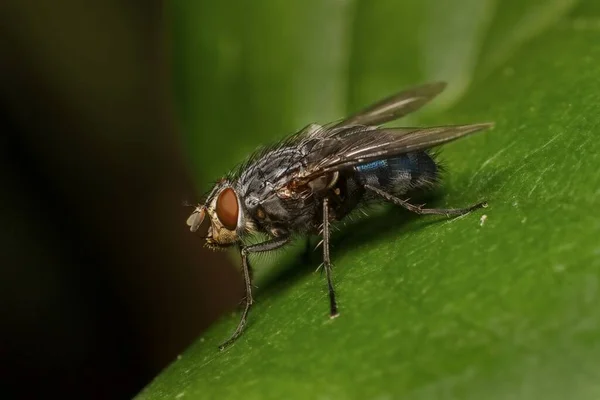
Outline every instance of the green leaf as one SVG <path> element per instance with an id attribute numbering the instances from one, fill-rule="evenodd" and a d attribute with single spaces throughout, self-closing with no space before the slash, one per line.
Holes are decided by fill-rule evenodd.
<path id="1" fill-rule="evenodd" d="M 318 253 L 306 264 L 296 248 L 269 263 L 255 258 L 259 288 L 247 331 L 231 348 L 219 353 L 216 346 L 232 332 L 240 316 L 230 315 L 210 329 L 140 394 L 139 399 L 234 398 L 254 399 L 323 398 L 600 399 L 600 298 L 600 140 L 600 3 L 550 0 L 521 1 L 362 1 L 248 2 L 235 9 L 225 2 L 180 0 L 172 3 L 176 89 L 183 129 L 188 133 L 190 158 L 208 176 L 199 176 L 199 182 L 218 177 L 260 143 L 283 137 L 310 122 L 327 122 L 409 85 L 440 78 L 450 81 L 449 97 L 417 115 L 422 125 L 496 121 L 495 129 L 445 146 L 441 156 L 448 172 L 437 206 L 461 207 L 486 198 L 490 207 L 459 218 L 414 217 L 392 206 L 337 230 L 333 253 L 341 316 L 330 321 L 324 277 L 314 271 L 320 262 Z"/>

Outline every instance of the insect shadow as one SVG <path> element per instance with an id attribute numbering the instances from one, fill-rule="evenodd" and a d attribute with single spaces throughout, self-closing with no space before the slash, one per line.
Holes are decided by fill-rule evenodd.
<path id="1" fill-rule="evenodd" d="M 331 253 L 334 265 L 338 268 L 343 268 L 343 265 L 336 265 L 335 261 L 349 251 L 370 242 L 376 242 L 387 237 L 407 237 L 430 226 L 443 223 L 453 217 L 427 216 L 420 216 L 399 207 L 385 205 L 375 211 L 376 215 L 363 216 L 337 225 L 331 243 Z M 310 245 L 297 250 L 295 259 L 291 262 L 289 258 L 282 260 L 283 265 L 276 267 L 277 271 L 268 275 L 260 284 L 257 290 L 257 299 L 259 303 L 261 298 L 275 296 L 287 290 L 304 276 L 315 273 L 320 264 L 322 258 L 320 246 L 315 249 L 319 239 L 312 237 L 308 241 Z M 428 206 L 437 206 L 443 201 L 443 194 L 435 191 L 417 196 L 414 198 L 420 202 L 426 202 Z M 318 272 L 323 272 L 321 267 Z"/>

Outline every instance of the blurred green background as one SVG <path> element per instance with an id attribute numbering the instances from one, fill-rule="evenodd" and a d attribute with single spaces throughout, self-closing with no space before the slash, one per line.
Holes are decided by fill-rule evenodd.
<path id="1" fill-rule="evenodd" d="M 139 399 L 196 398 L 339 398 L 600 399 L 600 316 L 598 312 L 600 249 L 598 118 L 600 114 L 600 2 L 589 0 L 461 0 L 391 1 L 334 0 L 227 2 L 179 0 L 168 3 L 166 17 L 169 22 L 177 121 L 187 140 L 186 150 L 194 168 L 199 193 L 261 144 L 282 138 L 311 122 L 329 122 L 407 86 L 440 79 L 449 82 L 447 92 L 426 109 L 402 121 L 401 125 L 496 122 L 494 130 L 445 146 L 441 157 L 448 170 L 442 195 L 432 204 L 457 208 L 486 198 L 489 208 L 458 219 L 415 218 L 390 207 L 358 223 L 340 227 L 332 249 L 341 316 L 333 321 L 328 320 L 325 279 L 314 271 L 320 262 L 318 251 L 309 265 L 301 260 L 297 249 L 274 258 L 256 258 L 258 294 L 246 334 L 222 354 L 216 347 L 234 329 L 239 315 L 232 314 L 206 332 L 139 395 Z"/>

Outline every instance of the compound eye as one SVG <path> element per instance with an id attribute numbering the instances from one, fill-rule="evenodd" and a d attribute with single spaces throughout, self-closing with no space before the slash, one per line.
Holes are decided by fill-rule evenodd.
<path id="1" fill-rule="evenodd" d="M 237 197 L 233 189 L 231 188 L 225 188 L 219 195 L 216 204 L 216 213 L 218 218 L 225 228 L 232 231 L 236 229 L 238 220 L 239 208 Z"/>

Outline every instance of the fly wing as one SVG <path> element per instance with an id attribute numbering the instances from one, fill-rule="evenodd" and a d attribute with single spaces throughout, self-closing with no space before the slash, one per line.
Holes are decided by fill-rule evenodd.
<path id="1" fill-rule="evenodd" d="M 444 90 L 446 86 L 446 82 L 435 82 L 411 88 L 386 98 L 339 122 L 330 123 L 323 126 L 313 123 L 308 125 L 299 131 L 294 137 L 298 139 L 305 138 L 323 138 L 336 133 L 338 128 L 353 126 L 374 126 L 383 124 L 398 119 L 419 109 L 434 98 Z"/>
<path id="2" fill-rule="evenodd" d="M 355 114 L 334 125 L 334 127 L 339 127 L 355 125 L 362 125 L 366 126 L 373 125 L 380 125 L 400 118 L 417 110 L 430 101 L 444 90 L 446 86 L 446 82 L 436 82 L 414 87 L 386 98 Z"/>
<path id="3" fill-rule="evenodd" d="M 296 175 L 293 180 L 309 181 L 321 175 L 376 160 L 390 158 L 402 154 L 426 149 L 449 142 L 476 132 L 494 126 L 490 123 L 483 123 L 479 124 L 417 128 L 380 128 L 361 126 L 334 128 L 335 132 L 315 141 L 307 153 L 304 162 L 305 168 Z"/>

